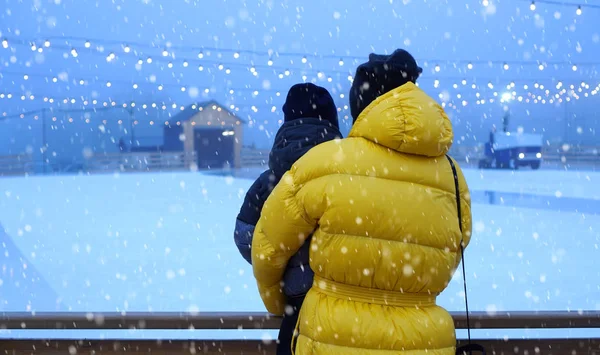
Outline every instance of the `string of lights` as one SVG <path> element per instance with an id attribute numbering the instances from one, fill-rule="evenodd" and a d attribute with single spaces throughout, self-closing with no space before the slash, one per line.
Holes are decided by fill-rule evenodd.
<path id="1" fill-rule="evenodd" d="M 286 57 L 298 58 L 301 63 L 306 65 L 302 70 L 307 72 L 316 71 L 307 58 L 322 59 L 336 58 L 340 67 L 345 65 L 346 60 L 352 60 L 354 65 L 367 58 L 350 55 L 340 56 L 309 53 L 264 51 L 209 47 L 181 46 L 174 46 L 160 50 L 158 46 L 154 44 L 130 43 L 104 39 L 95 39 L 93 47 L 91 41 L 80 37 L 57 37 L 25 39 L 18 37 L 4 37 L 1 41 L 2 47 L 7 49 L 12 45 L 30 46 L 32 51 L 42 52 L 53 48 L 63 50 L 76 58 L 82 53 L 86 53 L 105 56 L 107 62 L 115 61 L 118 55 L 116 50 L 107 50 L 106 46 L 120 46 L 121 55 L 133 56 L 138 65 L 157 63 L 165 63 L 168 68 L 174 68 L 176 63 L 184 68 L 197 66 L 198 70 L 202 71 L 206 65 L 216 66 L 220 70 L 231 71 L 230 66 L 240 66 L 249 67 L 251 72 L 260 69 L 267 69 L 285 71 L 290 71 L 288 67 L 275 65 L 275 59 Z M 498 67 L 506 71 L 513 67 L 535 66 L 541 71 L 550 66 L 566 66 L 571 67 L 573 71 L 577 71 L 579 67 L 600 66 L 600 62 L 587 62 L 577 63 L 570 61 L 552 61 L 497 59 L 451 59 L 421 58 L 424 67 L 432 67 L 435 72 L 441 72 L 443 63 L 452 68 L 474 69 L 478 65 L 484 65 L 490 68 Z M 266 65 L 256 64 L 252 58 L 249 64 L 223 60 L 223 53 L 233 53 L 232 59 L 240 59 L 242 54 L 248 54 L 252 56 L 269 56 Z M 197 51 L 197 58 L 179 57 L 176 52 L 178 49 L 184 52 Z M 159 50 L 161 55 L 148 55 L 138 49 Z M 340 70 L 332 70 L 329 72 L 347 75 L 352 73 L 353 67 L 346 71 Z M 215 56 L 220 60 L 209 60 L 208 56 Z M 299 64 L 294 60 L 290 60 L 288 64 L 294 65 Z M 53 42 L 63 40 L 66 44 L 57 44 Z"/>
<path id="2" fill-rule="evenodd" d="M 529 2 L 530 2 L 530 10 L 533 11 L 537 10 L 539 4 L 543 4 L 559 6 L 566 6 L 570 7 L 575 8 L 575 14 L 580 17 L 583 13 L 583 8 L 600 9 L 600 4 L 591 4 L 586 2 L 578 4 L 561 1 L 551 0 L 523 0 Z M 486 2 L 489 4 L 489 0 L 483 0 L 484 7 Z"/>
<path id="3" fill-rule="evenodd" d="M 3 112 L 0 116 L 0 121 L 14 119 L 23 119 L 29 116 L 33 116 L 34 120 L 39 120 L 42 113 L 46 112 L 52 114 L 52 121 L 55 122 L 59 121 L 57 114 L 65 114 L 99 112 L 120 109 L 130 113 L 132 109 L 136 108 L 141 111 L 142 107 L 144 110 L 152 108 L 158 110 L 166 110 L 171 108 L 183 111 L 187 107 L 174 105 L 168 107 L 165 105 L 161 106 L 155 103 L 137 105 L 134 103 L 128 103 L 118 104 L 115 100 L 108 103 L 104 102 L 102 107 L 80 108 L 61 109 L 59 108 L 45 108 L 27 111 L 22 113 L 10 114 Z M 262 107 L 268 106 L 273 112 L 275 111 L 274 106 L 266 105 L 260 106 L 235 106 L 236 111 L 246 108 L 257 110 Z M 205 108 L 202 106 L 192 105 L 192 109 L 196 109 L 201 111 Z M 74 122 L 74 117 L 70 117 L 66 120 L 70 123 Z M 91 123 L 91 119 L 88 117 L 85 118 L 85 123 Z M 140 122 L 136 120 L 132 123 L 137 126 Z M 119 119 L 116 123 L 123 124 L 123 120 Z M 106 124 L 109 120 L 103 119 L 102 121 Z M 149 122 L 152 126 L 155 122 L 151 120 Z"/>
<path id="4" fill-rule="evenodd" d="M 600 84 L 591 90 L 589 84 L 582 82 L 578 86 L 571 84 L 568 88 L 560 81 L 554 88 L 558 91 L 553 92 L 542 84 L 535 83 L 531 89 L 528 85 L 523 85 L 523 90 L 540 90 L 538 93 L 530 91 L 525 95 L 518 95 L 515 88 L 516 84 L 512 83 L 506 86 L 507 91 L 503 93 L 494 91 L 491 98 L 483 98 L 479 92 L 475 93 L 476 99 L 475 104 L 480 105 L 491 104 L 495 102 L 506 103 L 513 101 L 538 104 L 550 104 L 566 102 L 573 100 L 578 100 L 582 97 L 589 97 L 597 95 L 600 91 Z M 183 110 L 187 107 L 176 103 L 168 104 L 164 103 L 138 104 L 134 102 L 119 102 L 112 100 L 101 102 L 95 99 L 90 101 L 81 98 L 81 104 L 86 105 L 102 105 L 98 107 L 65 110 L 57 108 L 57 112 L 69 112 L 96 111 L 105 109 L 120 108 L 131 110 L 135 108 L 138 110 L 142 109 L 146 110 L 151 108 L 164 111 L 170 109 Z M 438 96 L 442 102 L 442 107 L 456 108 L 460 106 L 466 106 L 470 103 L 460 93 L 452 94 L 447 91 L 441 91 Z M 228 108 L 239 112 L 244 106 L 231 104 Z M 62 100 L 64 104 L 74 104 L 79 102 L 73 98 Z M 23 114 L 8 115 L 5 111 L 0 118 L 13 117 L 24 117 Z M 277 112 L 277 105 L 265 105 L 262 107 L 270 107 L 271 112 Z M 256 114 L 260 106 L 250 105 L 250 109 Z M 6 95 L 0 92 L 0 99 L 7 98 L 13 98 L 12 94 Z M 349 106 L 338 107 L 338 112 L 347 111 Z M 44 96 L 43 101 L 52 103 L 55 101 Z M 490 83 L 487 88 L 494 89 L 494 85 Z M 33 100 L 36 99 L 32 94 L 28 99 Z M 193 107 L 192 108 L 202 110 L 202 106 Z M 26 100 L 26 96 L 22 95 L 20 100 Z M 454 99 L 458 101 L 458 105 L 454 103 Z M 71 117 L 68 122 L 74 122 Z M 57 121 L 55 116 L 52 121 Z M 90 123 L 88 118 L 85 123 Z M 152 126 L 154 121 L 149 121 Z"/>
<path id="5" fill-rule="evenodd" d="M 13 45 L 30 46 L 32 51 L 40 53 L 45 51 L 60 50 L 65 58 L 77 58 L 81 54 L 104 55 L 107 62 L 113 62 L 122 55 L 127 59 L 135 59 L 136 65 L 161 64 L 174 69 L 176 64 L 186 68 L 195 63 L 200 72 L 213 67 L 230 75 L 233 67 L 241 67 L 258 77 L 258 70 L 266 70 L 279 71 L 278 77 L 282 79 L 291 75 L 301 75 L 304 82 L 309 79 L 307 74 L 316 74 L 317 78 L 333 82 L 332 74 L 347 75 L 348 81 L 353 81 L 352 72 L 343 70 L 330 70 L 328 77 L 322 70 L 315 70 L 310 59 L 337 59 L 339 67 L 343 67 L 348 60 L 355 62 L 366 59 L 360 56 L 308 53 L 247 50 L 201 46 L 178 46 L 167 43 L 163 45 L 154 43 L 128 42 L 103 39 L 87 39 L 75 36 L 59 37 L 53 36 L 43 39 L 24 39 L 20 37 L 5 37 L 0 40 L 1 48 L 11 50 Z M 439 90 L 441 81 L 455 89 L 465 85 L 476 91 L 476 104 L 494 103 L 495 98 L 481 98 L 480 90 L 494 89 L 500 81 L 508 81 L 505 73 L 513 73 L 518 76 L 505 85 L 507 92 L 493 92 L 493 97 L 500 97 L 500 102 L 513 100 L 538 103 L 547 103 L 562 102 L 562 96 L 568 91 L 563 88 L 553 96 L 544 85 L 537 83 L 550 81 L 558 90 L 564 83 L 575 79 L 564 79 L 560 80 L 555 77 L 539 78 L 523 78 L 523 73 L 517 69 L 532 66 L 542 71 L 549 67 L 558 67 L 569 66 L 573 72 L 578 72 L 580 67 L 591 67 L 600 66 L 600 62 L 575 63 L 571 61 L 497 60 L 486 60 L 477 58 L 472 60 L 452 59 L 426 59 L 422 61 L 424 67 L 430 67 L 435 75 L 421 77 L 420 82 L 429 80 L 433 82 L 433 87 Z M 116 84 L 126 85 L 136 89 L 142 86 L 152 87 L 160 91 L 166 88 L 177 88 L 183 92 L 193 89 L 205 94 L 217 92 L 217 88 L 209 87 L 199 90 L 196 86 L 179 83 L 159 83 L 156 79 L 144 78 L 137 81 L 118 79 L 111 80 L 98 77 L 61 78 L 61 74 L 49 76 L 45 74 L 3 71 L 0 75 L 0 80 L 6 75 L 19 75 L 27 82 L 31 78 L 42 78 L 48 83 L 69 82 L 81 85 L 100 84 L 109 88 Z M 135 102 L 118 103 L 112 100 L 104 101 L 68 98 L 57 99 L 45 96 L 40 98 L 47 103 L 75 104 L 81 102 L 85 106 L 98 104 L 109 108 L 117 106 L 135 107 Z M 590 89 L 590 85 L 583 82 L 581 86 L 570 84 L 569 96 L 564 100 L 579 99 L 579 93 L 585 97 L 596 95 L 600 90 L 600 85 L 591 91 L 582 92 Z M 503 70 L 502 76 L 483 77 L 479 75 L 469 78 L 468 71 L 478 67 L 493 68 L 498 66 Z M 282 90 L 265 88 L 255 89 L 250 87 L 238 88 L 225 87 L 225 91 L 232 95 L 237 92 L 251 91 L 254 98 L 261 93 L 275 92 L 280 97 Z M 514 89 L 517 82 L 527 82 L 523 89 L 530 87 L 546 92 L 542 96 L 530 91 L 525 95 L 518 95 Z M 39 98 L 31 93 L 19 95 L 11 93 L 0 93 L 0 99 L 8 99 L 35 100 Z M 151 107 L 166 110 L 167 108 L 180 109 L 185 107 L 174 103 L 168 105 L 164 103 L 143 104 L 143 108 Z M 305 66 L 298 68 L 275 65 L 275 61 L 280 61 L 285 57 L 290 57 L 289 64 L 296 65 L 299 61 Z M 460 76 L 438 76 L 447 67 L 458 69 L 464 74 Z M 447 97 L 447 93 L 443 91 L 438 94 L 444 105 L 452 108 L 454 104 Z M 255 64 L 255 57 L 268 57 L 266 64 Z M 458 92 L 459 105 L 466 106 L 469 102 Z M 195 52 L 195 58 L 180 57 L 179 53 Z M 146 55 L 143 50 L 160 51 L 158 55 Z M 224 54 L 231 54 L 233 60 L 223 61 Z M 559 4 L 559 2 L 542 0 L 537 3 Z M 251 56 L 249 65 L 243 62 L 245 55 Z M 239 110 L 239 106 L 231 104 L 230 109 Z M 258 112 L 257 106 L 251 105 L 251 111 Z M 111 52 L 107 47 L 118 47 Z M 581 15 L 581 7 L 578 7 L 578 15 Z M 272 105 L 271 109 L 274 113 L 276 108 Z M 212 56 L 219 60 L 207 59 Z M 341 99 L 345 94 L 339 94 Z"/>
<path id="6" fill-rule="evenodd" d="M 64 98 L 60 99 L 46 96 L 41 97 L 29 93 L 25 93 L 20 95 L 16 94 L 0 92 L 0 99 L 15 100 L 28 101 L 32 101 L 36 100 L 51 104 L 69 104 L 73 105 L 78 104 L 85 106 L 91 105 L 92 106 L 99 105 L 104 107 L 122 105 L 124 108 L 137 106 L 135 101 L 129 101 L 118 104 L 118 101 L 110 99 L 106 100 L 88 99 L 81 97 L 77 99 L 73 98 Z M 564 85 L 560 81 L 555 86 L 557 90 L 561 90 L 560 95 L 567 93 L 566 87 L 570 87 L 570 91 L 583 93 L 584 97 L 595 96 L 600 90 L 600 84 L 592 89 L 588 83 L 583 82 L 578 85 Z M 483 95 L 478 91 L 472 94 L 479 100 L 486 100 L 482 96 L 491 96 L 495 97 L 509 93 L 512 99 L 517 99 L 519 95 L 517 93 L 516 84 L 513 82 L 506 85 L 505 93 L 494 91 L 487 95 Z M 542 84 L 536 83 L 530 87 L 529 85 L 523 85 L 523 90 L 527 92 L 527 95 L 539 96 L 541 94 L 545 96 L 551 96 L 550 89 Z M 172 102 L 166 102 L 155 102 L 148 104 L 138 104 L 144 109 L 151 107 L 165 110 L 168 108 L 179 109 L 183 110 L 185 106 Z M 452 93 L 446 90 L 441 90 L 438 95 L 442 99 L 450 96 L 466 100 L 470 96 L 460 93 Z M 229 105 L 230 109 L 239 111 L 239 107 L 233 103 Z M 496 89 L 492 83 L 488 83 L 487 89 L 492 90 Z M 275 112 L 276 106 L 272 105 L 270 111 Z M 458 85 L 454 83 L 453 88 L 458 90 Z M 253 111 L 257 112 L 259 111 L 254 109 L 255 105 L 251 105 Z M 344 94 L 340 94 L 340 98 L 344 98 Z M 347 109 L 346 104 L 343 109 Z"/>
<path id="7" fill-rule="evenodd" d="M 39 73 L 29 73 L 14 71 L 5 71 L 2 75 L 11 76 L 17 76 L 22 77 L 25 82 L 35 78 L 43 79 L 45 84 L 58 83 L 62 81 L 83 86 L 100 82 L 108 88 L 113 88 L 115 84 L 121 84 L 134 89 L 138 89 L 142 87 L 151 87 L 159 91 L 162 91 L 168 88 L 176 88 L 182 92 L 195 90 L 197 92 L 192 96 L 197 96 L 201 94 L 215 93 L 221 91 L 214 87 L 208 87 L 200 89 L 192 85 L 172 84 L 159 84 L 141 81 L 135 81 L 131 85 L 131 81 L 116 79 L 102 79 L 98 77 L 79 77 L 75 79 L 69 79 L 67 75 L 54 75 L 50 76 Z M 478 77 L 468 80 L 463 77 L 453 76 L 455 77 L 439 77 L 435 78 L 427 77 L 422 78 L 421 83 L 424 81 L 433 81 L 433 87 L 439 89 L 443 80 L 446 84 L 444 85 L 457 89 L 464 87 L 469 87 L 474 90 L 479 90 L 487 88 L 493 89 L 495 85 L 501 87 L 506 85 L 507 89 L 513 88 L 516 83 L 528 83 L 530 87 L 536 86 L 540 83 L 548 82 L 562 84 L 576 81 L 572 79 L 561 79 L 553 77 L 539 78 L 517 78 L 510 80 L 506 78 L 490 77 Z M 252 97 L 257 97 L 261 94 L 268 93 L 274 93 L 278 97 L 286 90 L 281 89 L 265 88 L 258 89 L 250 87 L 225 87 L 221 90 L 231 95 L 237 92 L 251 92 Z M 6 92 L 1 94 L 0 98 L 6 97 L 10 98 L 19 96 Z M 20 95 L 23 101 L 29 96 L 34 95 Z M 329 88 L 330 91 L 337 92 L 337 88 Z M 340 93 L 340 98 L 344 98 L 346 94 Z M 498 84 L 502 81 L 506 81 L 507 84 Z M 54 99 L 50 99 L 52 104 Z M 545 87 L 542 83 L 541 88 Z"/>

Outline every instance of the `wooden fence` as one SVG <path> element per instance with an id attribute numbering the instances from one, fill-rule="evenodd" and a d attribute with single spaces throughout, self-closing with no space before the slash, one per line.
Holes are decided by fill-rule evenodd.
<path id="1" fill-rule="evenodd" d="M 547 165 L 563 167 L 577 166 L 600 167 L 600 147 L 596 146 L 578 146 L 558 145 L 542 146 L 542 165 Z M 459 161 L 472 163 L 476 166 L 479 159 L 483 157 L 483 146 L 470 146 L 454 145 L 448 154 Z"/>
<path id="2" fill-rule="evenodd" d="M 267 166 L 268 162 L 270 150 L 257 149 L 249 148 L 243 148 L 241 152 L 241 163 L 242 167 L 258 167 Z"/>
<path id="3" fill-rule="evenodd" d="M 200 329 L 223 330 L 278 329 L 281 320 L 268 314 L 256 313 L 203 313 L 197 314 L 179 313 L 5 313 L 0 318 L 0 328 L 13 330 L 34 329 L 55 330 L 74 329 L 119 330 L 138 329 L 149 330 Z M 580 354 L 600 355 L 600 311 L 567 311 L 563 312 L 500 312 L 493 314 L 485 312 L 476 312 L 470 313 L 472 329 L 556 329 L 591 328 L 599 330 L 594 337 L 580 338 L 562 336 L 555 338 L 532 339 L 499 337 L 490 339 L 474 338 L 473 342 L 484 345 L 489 354 L 529 354 L 533 355 L 556 354 Z M 169 339 L 166 335 L 147 340 L 114 339 L 57 339 L 54 333 L 54 339 L 24 338 L 6 339 L 0 343 L 0 352 L 7 354 L 57 354 L 61 353 L 114 354 L 194 354 L 198 353 L 211 354 L 274 354 L 276 344 L 272 341 L 256 340 L 194 340 L 191 335 L 188 339 Z M 452 314 L 457 329 L 465 329 L 467 320 L 465 313 Z M 458 343 L 462 345 L 467 342 L 461 338 Z"/>
<path id="4" fill-rule="evenodd" d="M 550 164 L 567 166 L 572 165 L 586 165 L 595 166 L 600 165 L 600 147 L 590 146 L 563 146 L 553 145 L 551 146 L 544 146 L 542 151 L 543 161 Z M 474 146 L 454 145 L 450 151 L 450 155 L 459 161 L 477 164 L 478 160 L 483 157 L 483 146 Z M 244 148 L 241 155 L 242 167 L 266 166 L 268 164 L 269 150 Z"/>
<path id="5" fill-rule="evenodd" d="M 83 170 L 87 172 L 111 172 L 116 171 L 131 172 L 187 170 L 193 169 L 197 166 L 196 159 L 196 155 L 192 153 L 180 152 L 133 152 L 129 153 L 120 153 L 95 155 L 83 163 Z"/>
<path id="6" fill-rule="evenodd" d="M 0 176 L 24 175 L 33 173 L 34 169 L 34 163 L 31 155 L 27 154 L 19 154 L 15 155 L 10 155 L 0 156 Z"/>

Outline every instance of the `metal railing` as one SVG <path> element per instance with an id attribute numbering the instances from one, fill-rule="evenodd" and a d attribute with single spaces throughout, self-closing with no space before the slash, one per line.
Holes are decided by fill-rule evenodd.
<path id="1" fill-rule="evenodd" d="M 89 313 L 3 313 L 0 318 L 0 329 L 21 330 L 25 329 L 82 330 L 86 329 L 107 330 L 127 330 L 131 329 L 146 330 L 202 329 L 223 330 L 278 329 L 280 322 L 280 318 L 261 313 Z M 600 311 L 574 311 L 556 312 L 499 312 L 495 314 L 484 312 L 474 312 L 470 314 L 471 328 L 476 329 L 549 329 L 591 328 L 598 329 L 595 337 L 581 339 L 565 337 L 546 339 L 501 338 L 495 339 L 473 339 L 474 342 L 484 345 L 489 354 L 600 354 Z M 253 340 L 213 340 L 171 339 L 164 337 L 148 340 L 112 339 L 87 340 L 83 339 L 26 339 L 21 336 L 17 339 L 6 339 L 0 342 L 0 353 L 12 354 L 31 353 L 94 353 L 112 354 L 125 352 L 130 353 L 187 354 L 191 353 L 262 354 L 273 354 L 276 346 L 273 341 Z M 465 312 L 452 314 L 457 329 L 465 329 L 467 324 Z M 459 339 L 458 344 L 465 344 L 465 339 Z"/>

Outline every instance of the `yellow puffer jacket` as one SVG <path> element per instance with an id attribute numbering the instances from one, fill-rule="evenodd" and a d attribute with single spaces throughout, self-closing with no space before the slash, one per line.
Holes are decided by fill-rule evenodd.
<path id="1" fill-rule="evenodd" d="M 471 233 L 471 215 L 469 192 L 463 175 L 457 165 L 460 190 L 463 232 L 462 237 L 459 228 L 454 179 L 450 163 L 444 155 L 450 148 L 453 136 L 450 120 L 440 106 L 413 83 L 408 83 L 382 96 L 364 110 L 355 123 L 348 138 L 324 143 L 312 149 L 286 173 L 266 202 L 254 235 L 252 247 L 253 268 L 261 296 L 269 312 L 279 315 L 284 314 L 285 298 L 281 291 L 282 276 L 289 259 L 312 233 L 310 264 L 315 273 L 315 281 L 304 302 L 300 314 L 296 354 L 438 354 L 455 354 L 455 330 L 451 316 L 435 303 L 436 296 L 445 289 L 460 261 L 460 240 L 468 244 Z"/>

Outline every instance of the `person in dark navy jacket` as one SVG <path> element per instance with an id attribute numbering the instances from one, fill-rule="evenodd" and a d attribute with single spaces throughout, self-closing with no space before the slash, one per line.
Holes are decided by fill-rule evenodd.
<path id="1" fill-rule="evenodd" d="M 283 106 L 284 122 L 277 133 L 269 157 L 269 168 L 260 175 L 247 192 L 236 221 L 234 240 L 241 254 L 247 262 L 251 263 L 251 253 L 252 237 L 264 203 L 285 172 L 289 170 L 296 161 L 313 147 L 321 143 L 342 137 L 339 128 L 336 105 L 326 89 L 310 83 L 301 83 L 291 87 Z M 312 285 L 314 274 L 309 265 L 310 237 L 291 259 L 285 272 L 283 289 L 288 301 L 284 318 L 279 332 L 277 354 L 290 354 L 292 338 L 300 307 L 305 295 Z"/>

